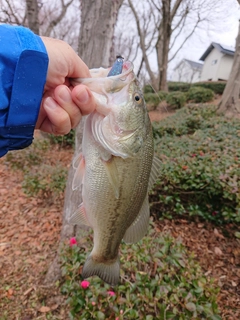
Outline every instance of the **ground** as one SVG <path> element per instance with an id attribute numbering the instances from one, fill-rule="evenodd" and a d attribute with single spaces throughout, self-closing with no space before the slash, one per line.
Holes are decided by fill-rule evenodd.
<path id="1" fill-rule="evenodd" d="M 49 265 L 55 256 L 58 244 L 61 227 L 61 223 L 63 203 L 63 198 L 56 202 L 51 204 L 36 197 L 28 197 L 22 192 L 21 184 L 23 177 L 21 171 L 13 171 L 7 166 L 4 157 L 0 161 L 0 260 L 0 320 L 62 319 L 68 320 L 68 310 L 63 297 L 56 286 L 47 286 L 42 283 Z M 205 274 L 212 276 L 221 288 L 218 300 L 223 319 L 234 320 L 240 320 L 240 241 L 235 237 L 231 225 L 223 229 L 210 224 L 197 221 L 191 222 L 184 219 L 180 219 L 172 221 L 166 220 L 158 222 L 159 231 L 170 231 L 174 237 L 181 237 L 183 242 L 190 251 L 194 252 Z M 55 147 L 46 156 L 53 159 L 57 159 L 69 167 L 71 163 L 72 153 L 71 151 Z M 151 120 L 158 121 L 172 113 L 170 113 L 161 109 L 150 113 Z M 48 312 L 52 310 L 52 318 L 47 317 Z"/>

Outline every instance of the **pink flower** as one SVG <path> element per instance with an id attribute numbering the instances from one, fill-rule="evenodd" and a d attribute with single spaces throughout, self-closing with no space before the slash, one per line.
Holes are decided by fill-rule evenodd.
<path id="1" fill-rule="evenodd" d="M 72 246 L 77 244 L 76 238 L 74 237 L 73 236 L 70 240 L 69 244 L 72 248 Z"/>
<path id="2" fill-rule="evenodd" d="M 89 287 L 90 283 L 89 281 L 84 280 L 81 282 L 81 286 L 83 289 L 87 289 Z"/>
<path id="3" fill-rule="evenodd" d="M 111 291 L 106 292 L 109 294 L 107 295 L 114 296 L 115 296 L 115 292 Z"/>
<path id="4" fill-rule="evenodd" d="M 119 316 L 118 318 L 117 316 L 115 320 L 119 320 Z"/>

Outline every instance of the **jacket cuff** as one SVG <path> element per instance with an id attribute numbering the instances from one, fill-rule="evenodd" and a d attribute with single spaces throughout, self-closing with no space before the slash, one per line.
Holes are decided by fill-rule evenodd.
<path id="1" fill-rule="evenodd" d="M 34 34 L 28 29 L 21 27 L 14 27 L 17 34 L 21 52 L 17 61 L 14 73 L 10 101 L 4 127 L 0 127 L 0 157 L 10 150 L 22 149 L 28 146 L 32 143 L 34 130 L 38 116 L 47 75 L 48 65 L 48 56 L 44 45 L 40 37 Z"/>

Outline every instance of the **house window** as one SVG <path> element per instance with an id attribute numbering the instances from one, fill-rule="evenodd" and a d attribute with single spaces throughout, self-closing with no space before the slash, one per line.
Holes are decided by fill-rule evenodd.
<path id="1" fill-rule="evenodd" d="M 215 59 L 213 61 L 212 59 L 211 65 L 213 65 L 217 64 L 217 61 L 219 60 Z"/>

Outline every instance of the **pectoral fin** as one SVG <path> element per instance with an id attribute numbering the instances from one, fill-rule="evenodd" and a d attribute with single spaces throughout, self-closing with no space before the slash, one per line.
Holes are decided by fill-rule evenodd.
<path id="1" fill-rule="evenodd" d="M 143 238 L 147 231 L 149 223 L 149 218 L 150 214 L 149 207 L 148 196 L 146 196 L 141 209 L 137 217 L 132 224 L 127 230 L 123 238 L 124 242 L 129 243 L 133 243 L 137 242 Z"/>
<path id="2" fill-rule="evenodd" d="M 159 172 L 161 165 L 161 161 L 155 156 L 154 156 L 151 170 L 150 175 L 148 186 L 148 190 L 149 192 L 152 188 L 154 184 L 158 178 L 159 176 Z"/>
<path id="3" fill-rule="evenodd" d="M 119 198 L 119 189 L 120 185 L 118 172 L 116 164 L 116 161 L 114 156 L 113 156 L 108 160 L 106 161 L 102 160 L 110 183 L 113 188 L 116 200 L 117 199 Z"/>

